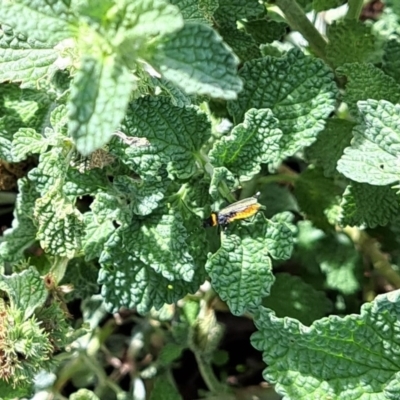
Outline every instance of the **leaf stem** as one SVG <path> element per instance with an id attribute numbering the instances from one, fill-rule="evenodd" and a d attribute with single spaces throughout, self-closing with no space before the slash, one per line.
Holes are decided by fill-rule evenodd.
<path id="1" fill-rule="evenodd" d="M 327 44 L 325 40 L 312 23 L 310 22 L 302 9 L 295 0 L 276 0 L 275 4 L 280 8 L 292 29 L 301 33 L 308 42 L 310 47 L 315 54 L 322 59 L 327 62 L 325 56 L 326 44 Z"/>
<path id="2" fill-rule="evenodd" d="M 396 289 L 400 287 L 400 276 L 393 268 L 386 255 L 380 251 L 378 242 L 373 238 L 372 238 L 366 233 L 356 228 L 347 227 L 342 230 L 348 234 L 355 244 L 359 246 L 360 250 L 371 262 L 375 270 L 381 275 L 387 279 Z"/>
<path id="3" fill-rule="evenodd" d="M 215 375 L 211 365 L 201 354 L 199 351 L 194 351 L 195 356 L 198 366 L 201 375 L 209 391 L 215 394 L 223 392 L 227 392 L 227 387 L 219 382 Z"/>
<path id="4" fill-rule="evenodd" d="M 363 0 L 349 0 L 348 3 L 348 10 L 346 14 L 345 19 L 350 20 L 358 20 L 362 10 L 363 6 Z"/>

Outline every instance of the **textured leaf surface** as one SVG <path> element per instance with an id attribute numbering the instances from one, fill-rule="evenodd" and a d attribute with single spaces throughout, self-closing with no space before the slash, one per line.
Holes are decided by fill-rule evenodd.
<path id="1" fill-rule="evenodd" d="M 371 28 L 360 21 L 345 19 L 339 22 L 335 21 L 332 25 L 329 26 L 328 35 L 328 43 L 326 49 L 326 55 L 328 60 L 336 67 L 348 63 L 364 62 L 368 60 L 368 58 L 375 48 L 374 37 L 371 32 Z"/>
<path id="2" fill-rule="evenodd" d="M 320 169 L 310 167 L 302 173 L 295 184 L 295 195 L 302 212 L 318 227 L 323 228 L 328 228 L 329 224 L 327 217 L 327 210 L 335 205 L 338 201 L 339 190 L 335 187 L 335 183 L 332 179 L 325 177 Z"/>
<path id="3" fill-rule="evenodd" d="M 262 305 L 275 311 L 277 317 L 289 317 L 297 319 L 305 325 L 309 325 L 314 321 L 324 316 L 331 310 L 332 306 L 331 302 L 322 291 L 317 291 L 310 285 L 304 282 L 298 277 L 284 273 L 280 273 L 275 276 L 275 281 L 273 285 L 269 296 L 263 299 Z"/>
<path id="4" fill-rule="evenodd" d="M 333 316 L 316 321 L 310 328 L 306 327 L 297 321 L 289 318 L 279 319 L 269 310 L 261 308 L 255 319 L 256 328 L 260 331 L 252 335 L 252 345 L 263 353 L 263 357 L 268 366 L 264 373 L 265 379 L 276 385 L 277 391 L 289 399 L 331 398 L 336 399 L 374 399 L 378 400 L 386 398 L 386 388 L 393 390 L 400 364 L 396 351 L 398 345 L 400 308 L 399 291 L 394 291 L 388 294 L 378 296 L 372 303 L 363 304 L 360 315 L 350 315 L 343 318 Z M 392 392 L 392 395 L 400 396 L 400 391 Z"/>
<path id="5" fill-rule="evenodd" d="M 145 265 L 139 258 L 146 258 L 140 256 L 135 239 L 139 234 L 137 225 L 115 232 L 106 244 L 100 259 L 102 267 L 99 276 L 99 283 L 103 284 L 102 293 L 109 310 L 116 310 L 122 307 L 130 308 L 137 307 L 138 312 L 146 313 L 153 307 L 159 309 L 166 303 L 171 303 L 175 302 L 187 294 L 195 292 L 200 285 L 202 277 L 198 274 L 192 274 L 193 282 L 182 280 L 177 273 L 176 278 L 172 281 L 164 277 L 165 273 L 157 273 L 151 262 Z M 177 242 L 173 237 L 164 237 L 158 244 L 154 245 L 155 239 L 148 243 L 146 239 L 141 243 L 141 247 L 147 247 L 146 251 L 150 251 L 159 259 L 162 254 L 173 262 L 176 251 L 182 251 L 177 249 L 172 253 L 165 245 L 168 239 Z M 165 266 L 165 270 L 159 272 L 165 272 L 167 268 L 175 268 L 174 264 Z M 165 229 L 164 234 L 169 236 L 170 232 Z M 167 275 L 174 276 L 173 272 Z"/>
<path id="6" fill-rule="evenodd" d="M 287 28 L 286 23 L 263 19 L 253 19 L 255 20 L 250 20 L 244 23 L 247 34 L 248 32 L 253 37 L 257 44 L 264 44 L 273 42 L 275 40 L 280 40 L 284 35 Z"/>
<path id="7" fill-rule="evenodd" d="M 151 63 L 162 73 L 164 77 L 183 89 L 189 94 L 208 95 L 212 97 L 226 99 L 235 99 L 242 87 L 242 83 L 236 72 L 238 62 L 236 58 L 222 41 L 221 37 L 212 29 L 205 25 L 188 23 L 179 31 L 164 37 L 157 47 Z"/>
<path id="8" fill-rule="evenodd" d="M 383 69 L 385 73 L 395 79 L 396 83 L 400 83 L 400 42 L 395 39 L 387 41 L 385 44 L 383 59 Z"/>
<path id="9" fill-rule="evenodd" d="M 292 154 L 315 141 L 317 135 L 324 127 L 325 123 L 324 119 L 333 111 L 337 92 L 332 73 L 325 64 L 314 58 L 304 56 L 300 51 L 292 50 L 286 56 L 281 58 L 267 57 L 247 62 L 239 74 L 244 82 L 244 87 L 237 101 L 229 101 L 228 108 L 237 123 L 242 121 L 246 112 L 252 108 L 261 109 L 268 108 L 272 110 L 274 117 L 278 119 L 280 128 L 283 134 L 280 144 L 281 150 L 277 158 Z"/>
<path id="10" fill-rule="evenodd" d="M 318 134 L 317 141 L 312 144 L 306 151 L 307 157 L 313 163 L 322 168 L 326 177 L 333 177 L 338 172 L 336 171 L 337 163 L 343 153 L 345 148 L 350 145 L 354 123 L 341 119 L 327 119 L 324 130 Z"/>
<path id="11" fill-rule="evenodd" d="M 14 162 L 17 162 L 27 158 L 28 155 L 33 154 L 39 154 L 47 150 L 48 144 L 43 136 L 35 131 L 34 129 L 28 128 L 20 128 L 14 136 L 11 152 Z"/>
<path id="12" fill-rule="evenodd" d="M 80 239 L 82 234 L 83 222 L 82 216 L 75 206 L 63 197 L 56 186 L 53 190 L 36 201 L 34 214 L 38 224 L 38 228 L 37 239 L 40 240 L 41 247 L 50 254 L 57 255 L 64 257 L 73 258 L 80 249 Z"/>
<path id="13" fill-rule="evenodd" d="M 76 143 L 78 149 L 82 154 L 86 155 L 103 146 L 108 142 L 124 116 L 133 85 L 132 77 L 128 69 L 124 67 L 120 60 L 112 56 L 108 56 L 103 59 L 96 59 L 87 57 L 82 61 L 82 65 L 74 79 L 71 89 L 71 94 L 68 105 L 69 113 L 69 131 Z"/>
<path id="14" fill-rule="evenodd" d="M 396 216 L 399 212 L 400 200 L 393 189 L 389 186 L 374 186 L 364 183 L 352 182 L 346 189 L 344 193 L 341 205 L 342 209 L 341 225 L 360 226 L 365 225 L 370 228 L 374 228 L 378 225 L 384 226 Z"/>
<path id="15" fill-rule="evenodd" d="M 396 103 L 400 101 L 400 85 L 397 84 L 395 80 L 388 76 L 381 70 L 370 64 L 365 64 L 356 63 L 352 64 L 347 64 L 337 69 L 338 73 L 346 76 L 347 79 L 346 90 L 344 94 L 344 100 L 353 114 L 357 116 L 357 102 L 361 100 L 375 99 L 376 100 L 387 100 L 393 103 Z"/>
<path id="16" fill-rule="evenodd" d="M 49 2 L 41 0 L 31 1 L 21 1 L 17 3 L 9 0 L 3 0 L 0 9 L 0 21 L 12 27 L 16 32 L 24 34 L 26 36 L 44 43 L 48 43 L 54 45 L 63 39 L 70 37 L 71 33 L 71 26 L 67 20 L 71 20 L 67 3 L 60 0 Z"/>
<path id="17" fill-rule="evenodd" d="M 261 4 L 256 0 L 218 0 L 219 7 L 216 11 L 214 16 L 216 20 L 225 24 L 239 20 L 258 16 L 256 15 L 262 14 L 265 10 Z"/>
<path id="18" fill-rule="evenodd" d="M 170 2 L 178 7 L 185 21 L 192 22 L 211 24 L 212 22 L 212 17 L 215 11 L 218 7 L 218 0 L 170 0 Z"/>
<path id="19" fill-rule="evenodd" d="M 358 102 L 359 111 L 362 117 L 363 123 L 354 129 L 354 137 L 351 143 L 351 147 L 346 148 L 344 154 L 338 162 L 338 170 L 346 176 L 354 181 L 383 186 L 398 181 L 400 172 L 400 163 L 398 157 L 400 149 L 400 106 L 392 104 L 386 101 L 367 100 Z"/>
<path id="20" fill-rule="evenodd" d="M 236 23 L 231 25 L 225 25 L 217 30 L 222 37 L 225 43 L 227 43 L 233 51 L 239 58 L 243 62 L 251 60 L 255 58 L 262 57 L 258 46 L 256 42 L 251 35 L 242 30 L 237 30 Z"/>
<path id="21" fill-rule="evenodd" d="M 6 47 L 0 43 L 0 82 L 22 82 L 22 88 L 29 87 L 34 88 L 37 81 L 45 76 L 50 72 L 50 68 L 57 58 L 57 54 L 54 49 L 50 48 L 46 49 L 18 49 Z"/>
<path id="22" fill-rule="evenodd" d="M 0 279 L 3 282 L 2 289 L 6 291 L 11 303 L 11 305 L 23 311 L 23 319 L 25 320 L 31 316 L 35 310 L 37 308 L 42 306 L 47 298 L 48 294 L 44 284 L 43 280 L 37 270 L 32 267 L 26 270 L 25 270 L 18 274 L 13 274 L 9 276 L 1 276 Z"/>
<path id="23" fill-rule="evenodd" d="M 249 179 L 255 174 L 259 172 L 261 163 L 267 163 L 274 159 L 275 154 L 279 151 L 279 142 L 283 134 L 278 127 L 278 122 L 270 110 L 259 110 L 251 109 L 246 113 L 244 122 L 234 127 L 230 135 L 224 136 L 214 144 L 209 156 L 212 164 L 217 167 L 224 166 L 228 169 L 241 180 Z"/>
<path id="24" fill-rule="evenodd" d="M 146 138 L 151 144 L 147 146 L 131 146 L 126 149 L 127 162 L 131 163 L 135 169 L 142 175 L 159 175 L 158 172 L 162 165 L 166 165 L 169 173 L 182 179 L 190 177 L 198 169 L 195 162 L 197 154 L 202 146 L 209 139 L 211 128 L 205 114 L 195 107 L 177 107 L 172 105 L 169 100 L 164 97 L 152 98 L 148 97 L 139 100 L 131 104 L 124 122 L 124 128 L 127 135 Z"/>
<path id="25" fill-rule="evenodd" d="M 147 39 L 159 34 L 165 34 L 170 33 L 183 27 L 183 19 L 177 7 L 164 0 L 136 0 L 132 2 L 126 2 L 124 5 L 124 14 L 122 18 L 122 23 L 119 28 L 128 32 L 131 37 L 143 37 Z"/>
<path id="26" fill-rule="evenodd" d="M 221 241 L 221 248 L 207 260 L 206 270 L 210 277 L 214 288 L 223 301 L 227 302 L 232 313 L 236 315 L 242 314 L 250 308 L 258 306 L 263 298 L 269 294 L 273 281 L 271 257 L 278 259 L 286 259 L 290 257 L 292 246 L 292 234 L 286 224 L 267 221 L 259 213 L 252 224 L 243 222 L 234 227 L 228 227 L 227 232 L 223 234 Z"/>
<path id="27" fill-rule="evenodd" d="M 14 217 L 11 228 L 7 229 L 3 234 L 3 240 L 0 244 L 0 261 L 16 262 L 22 259 L 24 250 L 35 243 L 37 230 L 33 222 L 33 212 L 35 201 L 39 194 L 33 184 L 25 178 L 23 178 L 18 181 L 19 194 L 18 192 L 14 213 Z"/>

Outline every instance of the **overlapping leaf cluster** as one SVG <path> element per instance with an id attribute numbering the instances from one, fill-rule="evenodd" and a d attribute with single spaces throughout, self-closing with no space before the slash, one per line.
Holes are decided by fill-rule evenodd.
<path id="1" fill-rule="evenodd" d="M 391 32 L 350 19 L 331 25 L 322 60 L 298 48 L 284 50 L 272 42 L 281 39 L 289 25 L 256 0 L 156 0 L 84 2 L 5 0 L 0 6 L 0 158 L 9 164 L 33 159 L 35 167 L 19 181 L 13 224 L 5 233 L 0 248 L 2 265 L 20 270 L 27 255 L 42 275 L 50 271 L 58 282 L 75 284 L 74 299 L 85 298 L 99 290 L 108 311 L 135 307 L 142 315 L 195 293 L 207 277 L 233 314 L 254 313 L 258 331 L 252 342 L 263 354 L 269 366 L 265 375 L 287 399 L 328 396 L 332 398 L 396 398 L 396 359 L 387 352 L 397 344 L 398 295 L 382 296 L 355 317 L 320 319 L 331 311 L 349 313 L 361 290 L 363 258 L 342 228 L 387 226 L 390 233 L 398 232 L 399 199 L 396 190 L 399 178 L 400 86 L 397 54 L 400 48 L 398 19 Z M 204 230 L 201 220 L 233 200 L 233 191 L 246 198 L 260 190 L 260 202 L 267 207 L 250 221 L 235 222 L 224 229 Z M 11 285 L 13 277 L 3 289 L 21 315 L 18 322 L 35 324 L 32 315 L 45 298 L 25 303 L 20 301 L 29 284 Z M 340 1 L 299 1 L 305 9 L 326 10 Z M 35 359 L 35 365 L 24 364 L 20 381 L 29 380 L 45 362 Z M 35 352 L 50 353 L 45 341 Z M 33 343 L 46 332 L 36 328 Z M 287 167 L 295 159 L 299 173 Z M 383 366 L 384 374 L 374 373 L 377 365 Z M 42 256 L 32 256 L 39 246 Z M 360 375 L 365 384 L 356 386 Z M 378 40 L 385 42 L 379 52 Z"/>

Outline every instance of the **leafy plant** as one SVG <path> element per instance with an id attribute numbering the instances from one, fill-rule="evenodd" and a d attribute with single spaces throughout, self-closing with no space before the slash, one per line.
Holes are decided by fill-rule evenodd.
<path id="1" fill-rule="evenodd" d="M 349 0 L 346 14 L 331 24 L 323 36 L 306 17 L 307 10 L 324 11 L 345 3 L 337 0 L 276 0 L 274 5 L 253 0 L 162 0 L 50 1 L 3 0 L 0 4 L 0 166 L 1 204 L 9 204 L 17 187 L 14 215 L 0 242 L 0 398 L 29 397 L 43 392 L 56 398 L 86 399 L 189 398 L 205 395 L 220 399 L 239 397 L 239 390 L 228 386 L 226 376 L 234 356 L 222 348 L 224 329 L 216 314 L 217 309 L 252 318 L 257 328 L 250 341 L 267 365 L 263 376 L 284 399 L 399 399 L 397 344 L 399 340 L 400 292 L 399 258 L 400 228 L 399 198 L 400 88 L 400 10 L 396 2 L 387 1 L 383 11 L 362 23 L 362 0 Z M 203 220 L 232 202 L 250 197 L 259 191 L 262 208 L 255 216 L 220 227 L 204 228 Z M 190 397 L 172 374 L 188 349 L 193 353 L 206 390 L 199 385 Z M 290 31 L 299 31 L 308 44 L 287 39 Z M 258 388 L 266 396 L 274 396 L 269 391 Z M 130 372 L 128 386 L 122 380 Z"/>

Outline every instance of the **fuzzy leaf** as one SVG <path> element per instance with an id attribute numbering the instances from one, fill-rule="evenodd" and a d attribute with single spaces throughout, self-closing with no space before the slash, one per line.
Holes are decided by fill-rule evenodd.
<path id="1" fill-rule="evenodd" d="M 252 345 L 262 352 L 268 367 L 264 372 L 265 379 L 274 384 L 279 393 L 289 399 L 331 398 L 336 399 L 374 399 L 395 398 L 400 396 L 400 390 L 395 391 L 394 383 L 398 380 L 398 373 L 400 362 L 397 355 L 398 351 L 400 309 L 399 291 L 377 296 L 375 300 L 362 306 L 360 315 L 349 315 L 343 318 L 333 316 L 316 321 L 308 328 L 296 320 L 289 318 L 278 318 L 269 310 L 261 307 L 254 323 L 259 331 L 252 335 Z M 389 386 L 392 397 L 385 397 Z"/>
<path id="2" fill-rule="evenodd" d="M 279 259 L 286 259 L 290 256 L 292 248 L 292 234 L 286 224 L 267 221 L 262 215 L 257 215 L 253 224 L 242 222 L 233 227 L 228 227 L 221 240 L 221 248 L 209 258 L 206 264 L 206 271 L 210 276 L 213 286 L 223 301 L 227 302 L 231 311 L 235 315 L 243 314 L 247 310 L 257 306 L 261 303 L 262 298 L 268 295 L 274 280 L 272 273 L 272 266 L 271 257 Z"/>
<path id="3" fill-rule="evenodd" d="M 162 165 L 167 165 L 168 174 L 184 179 L 192 176 L 197 169 L 196 162 L 196 157 L 202 146 L 208 139 L 210 135 L 210 124 L 205 114 L 195 107 L 174 107 L 166 97 L 147 97 L 131 103 L 123 127 L 127 134 L 131 136 L 146 138 L 151 144 L 144 146 L 130 146 L 126 150 L 127 163 L 132 164 L 134 169 L 142 175 L 156 176 Z"/>
<path id="4" fill-rule="evenodd" d="M 45 251 L 51 254 L 63 257 L 73 258 L 80 249 L 80 236 L 82 235 L 83 221 L 82 216 L 73 203 L 70 202 L 60 194 L 56 184 L 54 189 L 36 201 L 34 214 L 38 224 L 38 229 L 37 238 Z"/>
<path id="5" fill-rule="evenodd" d="M 312 286 L 302 281 L 299 277 L 290 275 L 285 273 L 280 273 L 275 276 L 275 281 L 273 285 L 269 296 L 263 299 L 262 305 L 275 311 L 278 317 L 287 317 L 296 318 L 304 324 L 309 325 L 314 321 L 326 315 L 332 308 L 332 303 L 326 296 L 324 292 L 315 290 Z"/>
<path id="6" fill-rule="evenodd" d="M 99 276 L 99 283 L 103 284 L 102 293 L 109 310 L 117 310 L 122 307 L 130 308 L 137 307 L 138 312 L 146 313 L 153 307 L 159 309 L 166 303 L 173 303 L 187 294 L 195 292 L 198 288 L 203 279 L 202 274 L 189 274 L 194 278 L 191 282 L 183 280 L 175 267 L 175 261 L 179 262 L 179 254 L 184 254 L 186 245 L 184 243 L 185 233 L 181 231 L 179 237 L 170 232 L 166 225 L 163 233 L 161 231 L 161 224 L 154 226 L 156 237 L 151 238 L 145 224 L 141 227 L 136 224 L 127 228 L 117 230 L 109 239 L 100 258 L 101 268 Z M 158 269 L 148 257 L 153 257 L 157 259 L 166 261 L 168 265 L 158 265 Z M 136 248 L 137 239 L 141 240 L 141 249 Z M 179 249 L 174 244 L 178 245 L 178 241 L 182 241 L 183 248 Z M 166 247 L 168 240 L 172 246 L 173 251 Z M 173 281 L 165 278 L 165 274 L 175 278 Z M 160 238 L 159 233 L 162 233 L 164 237 Z M 145 263 L 139 259 L 150 261 Z M 142 231 L 145 236 L 140 237 Z M 155 238 L 161 239 L 158 243 Z M 148 228 L 152 226 L 148 223 Z M 167 222 L 164 216 L 163 220 Z"/>
<path id="7" fill-rule="evenodd" d="M 41 48 L 37 49 L 33 48 L 29 49 L 12 48 L 0 42 L 0 82 L 22 82 L 21 88 L 25 88 L 28 87 L 33 89 L 37 85 L 37 81 L 49 74 L 50 69 L 57 58 L 57 52 L 52 48 Z"/>
<path id="8" fill-rule="evenodd" d="M 354 137 L 351 143 L 351 147 L 346 148 L 344 154 L 338 162 L 338 170 L 347 177 L 355 181 L 368 183 L 374 185 L 384 186 L 399 180 L 400 168 L 400 163 L 398 157 L 400 149 L 400 106 L 392 104 L 386 101 L 367 100 L 358 102 L 359 111 L 363 119 L 363 123 L 354 129 Z"/>
<path id="9" fill-rule="evenodd" d="M 78 71 L 71 87 L 71 93 L 68 105 L 69 115 L 69 132 L 75 141 L 78 149 L 82 154 L 87 155 L 100 148 L 108 142 L 124 116 L 133 85 L 131 73 L 117 57 L 109 56 L 99 59 L 86 56 L 82 61 L 81 67 Z"/>
<path id="10" fill-rule="evenodd" d="M 45 0 L 37 0 L 33 1 L 23 0 L 16 2 L 8 0 L 3 0 L 0 9 L 0 21 L 7 24 L 19 33 L 36 40 L 53 46 L 63 39 L 70 37 L 72 30 L 72 16 L 67 5 L 69 3 L 59 0 L 49 2 Z"/>
<path id="11" fill-rule="evenodd" d="M 11 152 L 14 162 L 17 162 L 26 159 L 28 155 L 33 154 L 39 154 L 46 151 L 48 143 L 44 137 L 31 128 L 20 128 L 16 133 L 13 140 Z"/>
<path id="12" fill-rule="evenodd" d="M 18 274 L 13 274 L 9 276 L 0 276 L 0 280 L 2 283 L 2 290 L 6 290 L 12 306 L 23 311 L 23 320 L 27 319 L 34 313 L 35 309 L 42 306 L 47 299 L 48 293 L 46 289 L 42 278 L 35 268 L 31 267 L 29 269 L 25 270 Z"/>
<path id="13" fill-rule="evenodd" d="M 341 205 L 342 209 L 341 225 L 344 226 L 348 225 L 353 226 L 361 226 L 365 225 L 370 228 L 374 228 L 378 225 L 385 226 L 399 213 L 400 200 L 395 191 L 389 186 L 374 186 L 364 183 L 352 182 L 346 189 L 344 193 Z"/>
<path id="14" fill-rule="evenodd" d="M 397 39 L 392 39 L 385 43 L 383 59 L 383 69 L 385 73 L 395 79 L 396 83 L 400 83 L 400 43 Z"/>
<path id="15" fill-rule="evenodd" d="M 315 141 L 318 133 L 324 128 L 325 120 L 334 109 L 337 92 L 332 73 L 327 66 L 317 59 L 305 56 L 299 50 L 292 50 L 283 58 L 266 57 L 248 62 L 247 61 L 239 74 L 244 81 L 244 87 L 237 101 L 228 102 L 228 108 L 236 123 L 241 122 L 246 112 L 252 108 L 261 109 L 268 108 L 272 110 L 274 117 L 278 119 L 280 128 L 283 134 L 280 144 L 280 154 L 276 155 L 277 159 L 293 154 L 300 149 L 310 145 Z"/>
<path id="16" fill-rule="evenodd" d="M 217 98 L 228 99 L 235 99 L 242 86 L 241 81 L 237 75 L 237 68 L 238 62 L 236 58 L 222 41 L 221 37 L 212 29 L 205 25 L 187 23 L 182 30 L 164 36 L 156 48 L 152 59 L 150 63 L 160 71 L 166 79 L 180 87 L 188 94 L 207 95 Z"/>
<path id="17" fill-rule="evenodd" d="M 341 75 L 345 75 L 347 79 L 346 90 L 344 94 L 344 99 L 353 115 L 357 115 L 357 102 L 361 100 L 375 99 L 376 100 L 387 100 L 393 103 L 396 103 L 400 101 L 400 85 L 392 78 L 388 76 L 381 70 L 371 64 L 365 64 L 356 63 L 352 64 L 346 64 L 337 69 L 337 72 Z"/>
<path id="18" fill-rule="evenodd" d="M 371 32 L 371 28 L 359 21 L 351 19 L 345 19 L 339 22 L 335 21 L 332 25 L 329 26 L 328 35 L 329 40 L 326 49 L 326 57 L 335 68 L 346 63 L 366 62 L 375 48 L 374 37 Z"/>
<path id="19" fill-rule="evenodd" d="M 237 29 L 236 24 L 230 25 L 225 25 L 220 28 L 218 32 L 222 37 L 224 41 L 228 44 L 233 51 L 239 58 L 243 62 L 251 60 L 257 58 L 262 57 L 258 46 L 256 42 L 252 36 L 242 30 Z"/>
<path id="20" fill-rule="evenodd" d="M 218 0 L 170 0 L 171 4 L 176 5 L 180 10 L 185 21 L 201 23 L 208 24 L 212 24 L 212 17 L 215 11 L 218 7 Z"/>
<path id="21" fill-rule="evenodd" d="M 317 141 L 312 144 L 306 151 L 307 157 L 314 164 L 323 168 L 325 177 L 334 177 L 337 173 L 337 163 L 343 153 L 345 148 L 350 145 L 354 123 L 341 119 L 328 119 L 325 126 L 324 130 L 318 134 Z"/>
<path id="22" fill-rule="evenodd" d="M 261 14 L 265 11 L 264 7 L 256 0 L 218 0 L 219 6 L 214 15 L 215 19 L 219 22 L 223 24 L 234 22 L 238 20 L 245 19 L 252 17 L 255 17 Z"/>
<path id="23" fill-rule="evenodd" d="M 242 181 L 247 180 L 260 171 L 260 164 L 269 162 L 274 159 L 275 154 L 279 151 L 279 141 L 282 137 L 282 133 L 278 126 L 278 122 L 270 110 L 266 109 L 259 110 L 251 109 L 246 113 L 244 122 L 234 127 L 230 135 L 223 136 L 219 141 L 215 142 L 214 146 L 210 153 L 210 160 L 213 165 L 217 167 L 224 166 Z"/>
<path id="24" fill-rule="evenodd" d="M 25 178 L 23 178 L 18 181 L 18 186 L 19 190 L 14 211 L 14 218 L 12 223 L 12 227 L 6 230 L 3 235 L 3 240 L 0 244 L 0 261 L 16 262 L 22 259 L 25 248 L 26 249 L 36 242 L 36 237 L 37 229 L 33 222 L 33 212 L 35 201 L 40 194 L 36 191 L 35 185 Z"/>

